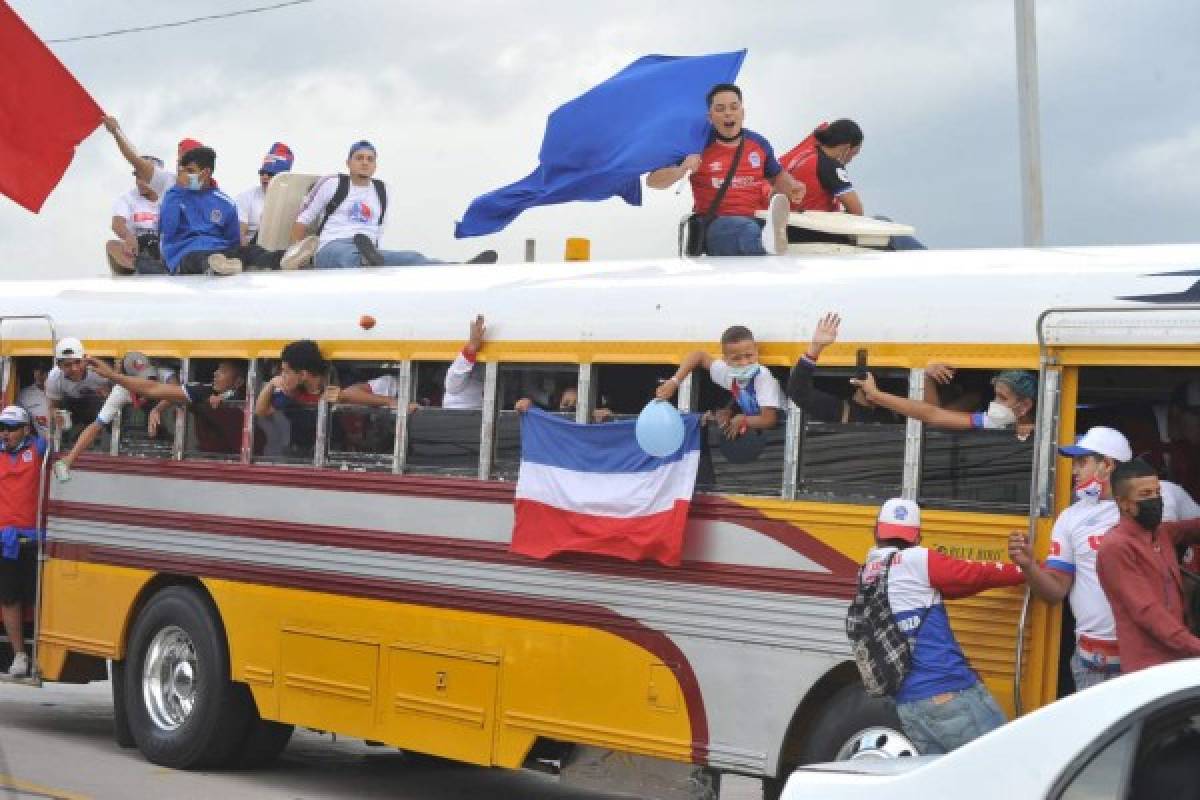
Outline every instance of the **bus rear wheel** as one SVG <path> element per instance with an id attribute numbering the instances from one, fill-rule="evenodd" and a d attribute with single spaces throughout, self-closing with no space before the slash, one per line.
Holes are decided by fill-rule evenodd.
<path id="1" fill-rule="evenodd" d="M 125 669 L 125 701 L 129 728 L 140 751 L 154 764 L 182 769 L 225 766 L 233 760 L 236 746 L 244 741 L 252 714 L 246 692 L 231 682 L 227 646 L 214 612 L 202 593 L 190 587 L 171 586 L 155 594 L 140 613 L 131 632 Z"/>

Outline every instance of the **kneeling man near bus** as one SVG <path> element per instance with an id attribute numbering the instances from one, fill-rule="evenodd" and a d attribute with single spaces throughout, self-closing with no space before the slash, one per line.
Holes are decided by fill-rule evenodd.
<path id="1" fill-rule="evenodd" d="M 47 452 L 46 440 L 34 434 L 28 412 L 19 406 L 9 406 L 0 411 L 0 615 L 14 655 L 7 674 L 14 677 L 26 677 L 30 671 L 30 660 L 25 650 L 22 623 L 22 603 L 33 600 L 36 578 L 38 489 L 42 462 Z"/>
<path id="2" fill-rule="evenodd" d="M 875 546 L 868 554 L 862 573 L 863 584 L 870 584 L 886 573 L 887 598 L 898 628 L 912 641 L 913 651 L 910 669 L 895 695 L 896 708 L 906 734 L 923 755 L 947 753 L 1004 724 L 1006 720 L 995 700 L 970 666 L 952 630 L 943 600 L 969 597 L 991 588 L 1022 585 L 1024 578 L 1015 564 L 961 560 L 921 546 L 921 509 L 911 500 L 893 497 L 880 509 L 875 529 Z"/>

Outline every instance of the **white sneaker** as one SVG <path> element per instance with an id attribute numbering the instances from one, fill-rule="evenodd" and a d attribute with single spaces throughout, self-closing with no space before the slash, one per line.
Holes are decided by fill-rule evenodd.
<path id="1" fill-rule="evenodd" d="M 236 258 L 231 258 L 219 253 L 208 256 L 207 264 L 210 271 L 214 274 L 222 276 L 228 276 L 242 273 L 243 267 L 242 262 Z"/>
<path id="2" fill-rule="evenodd" d="M 27 677 L 29 672 L 29 660 L 28 655 L 24 652 L 20 652 L 15 655 L 8 671 L 9 677 Z"/>
<path id="3" fill-rule="evenodd" d="M 791 211 L 789 198 L 783 194 L 773 194 L 770 200 L 768 208 L 768 220 L 763 232 L 763 245 L 768 254 L 775 255 L 784 255 L 788 253 L 787 227 Z"/>
<path id="4" fill-rule="evenodd" d="M 318 248 L 319 240 L 316 235 L 310 235 L 288 247 L 281 259 L 280 265 L 282 270 L 294 270 L 303 268 L 312 260 Z"/>

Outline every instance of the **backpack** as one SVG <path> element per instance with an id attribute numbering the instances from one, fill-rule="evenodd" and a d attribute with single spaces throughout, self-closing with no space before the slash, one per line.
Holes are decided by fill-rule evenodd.
<path id="1" fill-rule="evenodd" d="M 873 697 L 892 696 L 896 694 L 910 671 L 917 634 L 930 608 L 922 614 L 912 640 L 900 629 L 894 618 L 888 597 L 888 580 L 890 569 L 899 553 L 893 553 L 888 559 L 881 574 L 874 583 L 868 585 L 863 582 L 864 565 L 858 573 L 856 593 L 848 609 L 845 623 L 847 635 L 852 645 L 852 651 L 867 693 Z"/>
<path id="2" fill-rule="evenodd" d="M 348 197 L 350 182 L 349 176 L 343 173 L 338 175 L 338 185 L 330 201 L 327 206 L 315 232 L 319 236 L 325 226 L 327 220 Z M 382 226 L 387 211 L 387 197 L 385 183 L 381 180 L 372 178 L 372 182 L 380 200 L 380 210 L 378 225 Z M 312 191 L 316 191 L 315 186 Z"/>

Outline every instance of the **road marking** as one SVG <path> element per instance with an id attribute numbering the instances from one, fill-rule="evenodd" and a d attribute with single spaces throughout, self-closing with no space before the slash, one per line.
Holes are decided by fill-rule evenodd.
<path id="1" fill-rule="evenodd" d="M 21 780 L 4 773 L 0 773 L 0 790 L 10 791 L 15 790 L 26 796 L 49 798 L 56 800 L 92 800 L 89 796 L 60 789 L 56 789 Z"/>

